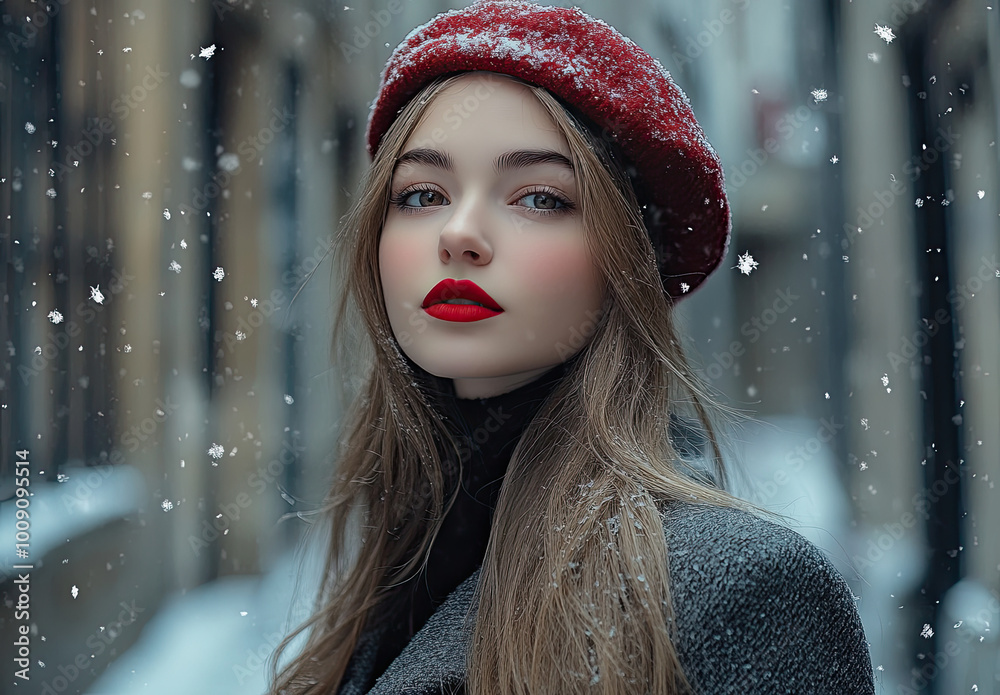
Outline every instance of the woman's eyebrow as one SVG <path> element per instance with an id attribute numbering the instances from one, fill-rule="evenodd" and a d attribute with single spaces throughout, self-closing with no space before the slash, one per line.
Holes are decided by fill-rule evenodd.
<path id="1" fill-rule="evenodd" d="M 511 169 L 518 169 L 540 164 L 554 163 L 566 168 L 572 173 L 574 169 L 572 162 L 565 156 L 557 151 L 544 149 L 525 149 L 508 151 L 500 155 L 494 163 L 494 169 L 499 175 Z M 427 148 L 418 148 L 406 152 L 397 159 L 394 167 L 394 171 L 404 164 L 421 164 L 441 169 L 454 173 L 454 161 L 449 155 L 438 150 Z"/>
<path id="2" fill-rule="evenodd" d="M 523 168 L 540 164 L 554 163 L 566 168 L 572 173 L 574 169 L 572 162 L 562 154 L 553 150 L 539 149 L 509 151 L 500 155 L 495 162 L 494 168 L 497 173 L 501 174 L 508 170 Z"/>

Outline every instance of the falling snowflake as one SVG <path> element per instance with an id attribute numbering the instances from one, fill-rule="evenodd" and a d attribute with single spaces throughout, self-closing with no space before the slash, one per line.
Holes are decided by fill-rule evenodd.
<path id="1" fill-rule="evenodd" d="M 51 188 L 46 191 L 46 196 L 50 198 L 55 198 L 57 195 L 57 191 L 53 188 Z"/>
<path id="2" fill-rule="evenodd" d="M 206 48 L 201 48 L 198 57 L 209 59 L 214 55 L 217 45 L 213 44 Z"/>
<path id="3" fill-rule="evenodd" d="M 69 480 L 69 476 L 62 473 L 58 473 L 60 474 L 57 474 L 57 482 L 59 483 L 63 483 L 68 481 Z"/>
<path id="4" fill-rule="evenodd" d="M 169 265 L 168 269 L 178 274 L 182 271 L 182 267 L 176 260 L 172 260 Z"/>
<path id="5" fill-rule="evenodd" d="M 221 459 L 225 452 L 224 448 L 221 444 L 213 443 L 211 447 L 208 450 L 208 454 L 214 459 Z"/>
<path id="6" fill-rule="evenodd" d="M 142 193 L 141 197 L 145 200 L 150 200 L 152 197 L 152 192 L 150 191 L 146 191 Z"/>
<path id="7" fill-rule="evenodd" d="M 132 347 L 130 344 L 126 344 L 122 347 L 125 353 L 129 353 L 132 351 Z"/>
<path id="8" fill-rule="evenodd" d="M 830 159 L 829 161 L 834 164 L 836 164 L 839 162 L 839 158 L 837 155 L 833 155 Z"/>
<path id="9" fill-rule="evenodd" d="M 863 471 L 867 470 L 868 466 L 868 465 L 865 461 L 861 461 L 859 465 L 859 471 Z"/>
<path id="10" fill-rule="evenodd" d="M 238 329 L 235 333 L 235 334 L 237 341 L 242 341 L 246 338 L 246 334 L 242 331 Z"/>
<path id="11" fill-rule="evenodd" d="M 64 318 L 62 314 L 57 310 L 51 310 L 47 316 L 50 321 L 54 324 L 58 324 L 63 322 Z"/>
<path id="12" fill-rule="evenodd" d="M 738 257 L 738 265 L 734 267 L 739 269 L 741 273 L 749 276 L 752 271 L 758 267 L 758 264 L 748 252 Z"/>
<path id="13" fill-rule="evenodd" d="M 985 191 L 983 190 L 978 190 L 977 193 L 977 195 L 979 199 L 983 199 L 985 196 Z"/>
<path id="14" fill-rule="evenodd" d="M 877 35 L 888 44 L 896 37 L 891 28 L 887 26 L 883 26 L 876 24 L 874 32 Z"/>
<path id="15" fill-rule="evenodd" d="M 285 403 L 290 405 L 294 403 L 294 398 L 290 395 L 285 393 L 284 398 Z"/>
<path id="16" fill-rule="evenodd" d="M 880 54 L 876 52 L 871 52 L 867 54 L 868 60 L 876 64 L 880 62 L 881 58 Z"/>
<path id="17" fill-rule="evenodd" d="M 179 243 L 179 244 L 182 249 L 186 249 L 187 248 L 187 244 L 186 240 L 182 239 Z"/>
<path id="18" fill-rule="evenodd" d="M 24 127 L 25 131 L 29 134 L 33 134 L 35 132 L 36 128 L 34 124 L 29 121 L 30 122 L 26 122 Z"/>
<path id="19" fill-rule="evenodd" d="M 828 97 L 828 93 L 826 89 L 814 89 L 811 93 L 813 98 L 816 103 L 826 101 Z"/>
<path id="20" fill-rule="evenodd" d="M 690 289 L 690 285 L 685 282 L 681 282 L 680 287 L 683 293 L 687 293 Z"/>
<path id="21" fill-rule="evenodd" d="M 917 198 L 915 201 L 915 206 L 919 208 L 923 206 L 924 202 L 922 198 Z"/>
<path id="22" fill-rule="evenodd" d="M 220 282 L 224 279 L 225 275 L 224 269 L 219 265 L 213 273 L 213 278 Z"/>
<path id="23" fill-rule="evenodd" d="M 258 306 L 258 300 L 255 298 L 251 298 L 250 301 L 251 306 L 255 308 Z M 682 285 L 684 284 L 683 282 Z"/>
<path id="24" fill-rule="evenodd" d="M 90 287 L 91 293 L 90 298 L 94 301 L 99 304 L 103 304 L 104 298 L 105 298 L 103 294 L 100 290 L 99 285 L 95 287 Z"/>
<path id="25" fill-rule="evenodd" d="M 170 220 L 171 218 L 171 214 L 169 209 L 165 208 L 163 211 L 163 216 L 165 220 Z"/>
<path id="26" fill-rule="evenodd" d="M 934 635 L 934 631 L 929 624 L 925 623 L 922 628 L 920 636 L 926 639 L 928 639 Z"/>
<path id="27" fill-rule="evenodd" d="M 132 48 L 130 47 L 123 47 L 122 50 L 123 53 L 130 53 L 132 50 Z"/>
<path id="28" fill-rule="evenodd" d="M 861 418 L 860 422 L 867 432 L 869 428 L 869 422 L 867 418 Z"/>
<path id="29" fill-rule="evenodd" d="M 889 379 L 887 373 L 884 373 L 881 379 L 883 386 L 887 388 L 886 389 L 887 393 L 891 393 L 891 387 L 888 387 Z"/>
<path id="30" fill-rule="evenodd" d="M 171 510 L 174 506 L 172 502 L 166 499 L 165 498 L 161 504 L 162 509 L 166 512 Z"/>
<path id="31" fill-rule="evenodd" d="M 72 597 L 76 599 L 79 593 L 78 587 L 75 585 L 73 585 L 70 592 Z"/>
<path id="32" fill-rule="evenodd" d="M 238 155 L 234 153 L 225 153 L 220 156 L 219 157 L 217 162 L 220 169 L 231 172 L 235 172 L 240 166 L 240 160 Z"/>

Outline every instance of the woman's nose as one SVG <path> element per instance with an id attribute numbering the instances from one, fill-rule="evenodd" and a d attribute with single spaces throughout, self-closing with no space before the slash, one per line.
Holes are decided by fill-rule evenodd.
<path id="1" fill-rule="evenodd" d="M 486 200 L 477 200 L 471 196 L 458 203 L 453 203 L 453 213 L 443 227 L 439 239 L 439 257 L 443 263 L 449 263 L 457 259 L 465 260 L 477 265 L 485 265 L 492 260 L 492 248 L 487 236 L 487 219 Z"/>

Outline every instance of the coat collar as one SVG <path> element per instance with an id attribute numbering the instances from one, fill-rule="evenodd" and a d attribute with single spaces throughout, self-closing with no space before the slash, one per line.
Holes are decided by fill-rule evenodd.
<path id="1" fill-rule="evenodd" d="M 480 571 L 478 569 L 454 590 L 375 683 L 367 695 L 426 695 L 452 692 L 464 682 L 466 673 L 466 658 L 471 631 L 475 616 L 473 599 L 478 583 Z M 359 660 L 341 691 L 341 695 L 351 695 L 363 693 L 362 689 L 370 674 L 374 658 L 374 649 L 368 649 L 369 657 Z M 377 638 L 369 634 L 368 638 L 377 648 Z"/>

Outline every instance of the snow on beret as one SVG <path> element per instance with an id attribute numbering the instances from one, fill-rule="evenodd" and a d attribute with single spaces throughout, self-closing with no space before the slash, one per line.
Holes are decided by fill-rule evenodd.
<path id="1" fill-rule="evenodd" d="M 665 292 L 675 300 L 696 288 L 722 262 L 728 248 L 731 220 L 720 161 L 695 118 L 689 100 L 658 61 L 612 27 L 580 10 L 546 6 L 519 0 L 479 0 L 467 8 L 443 13 L 411 31 L 394 50 L 381 74 L 379 91 L 369 111 L 366 140 L 369 154 L 374 158 L 382 137 L 402 108 L 424 85 L 440 75 L 464 71 L 491 71 L 512 76 L 545 88 L 589 117 L 604 137 L 617 144 L 627 159 L 639 202 L 643 207 Z"/>

